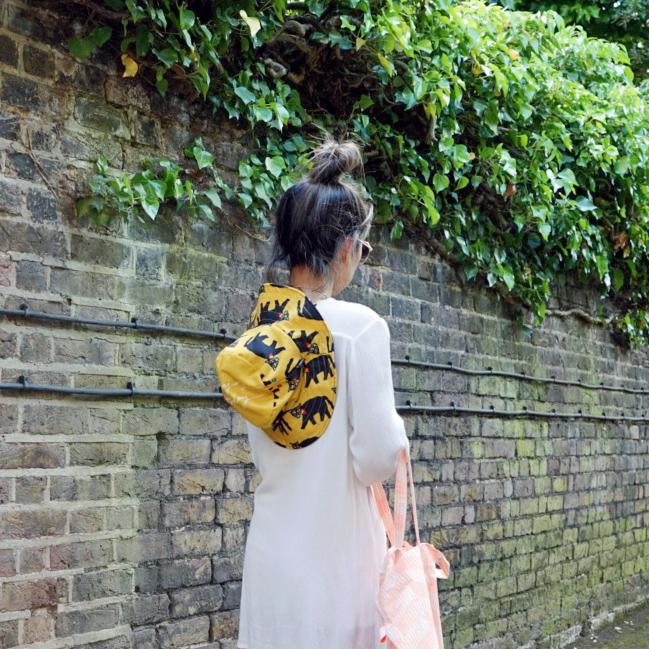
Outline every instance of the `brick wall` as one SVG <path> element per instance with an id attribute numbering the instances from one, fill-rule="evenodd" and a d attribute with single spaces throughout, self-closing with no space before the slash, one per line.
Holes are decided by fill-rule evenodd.
<path id="1" fill-rule="evenodd" d="M 178 649 L 194 646 L 228 649 L 235 648 L 243 550 L 257 480 L 241 422 L 218 400 L 148 397 L 103 397 L 0 390 L 0 646 Z M 154 224 L 120 223 L 104 231 L 74 217 L 73 199 L 84 189 L 96 154 L 103 152 L 116 167 L 130 168 L 146 154 L 178 156 L 192 136 L 200 133 L 230 178 L 246 146 L 246 134 L 174 98 L 162 100 L 136 81 L 122 78 L 113 58 L 99 55 L 86 65 L 70 59 L 61 40 L 61 18 L 39 3 L 0 0 L 0 306 L 119 322 L 138 321 L 237 333 L 247 317 L 269 251 L 262 232 L 245 233 L 246 217 L 230 207 L 220 223 L 192 222 L 177 214 L 162 215 Z M 422 539 L 438 544 L 452 563 L 453 579 L 439 583 L 448 648 L 559 647 L 600 618 L 645 597 L 649 580 L 649 460 L 646 423 L 404 413 L 412 445 Z M 573 318 L 551 317 L 529 337 L 517 331 L 503 306 L 489 290 L 463 287 L 452 270 L 412 240 L 390 244 L 383 228 L 374 228 L 372 261 L 340 298 L 366 302 L 389 320 L 394 358 L 408 357 L 477 369 L 490 367 L 538 376 L 647 388 L 649 373 L 647 350 L 623 354 L 605 331 Z M 211 392 L 217 387 L 212 364 L 221 343 L 206 338 L 0 316 L 0 383 L 10 384 L 25 376 L 30 382 L 77 387 L 124 388 L 129 380 L 140 388 Z M 394 364 L 398 403 L 516 409 L 646 415 L 648 396 Z M 558 287 L 557 307 L 595 308 L 595 292 Z"/>

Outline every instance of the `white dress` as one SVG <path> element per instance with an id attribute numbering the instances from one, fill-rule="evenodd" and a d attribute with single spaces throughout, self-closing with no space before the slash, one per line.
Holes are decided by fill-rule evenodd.
<path id="1" fill-rule="evenodd" d="M 385 649 L 378 641 L 381 620 L 376 605 L 379 575 L 387 546 L 386 535 L 368 486 L 372 483 L 393 478 L 401 450 L 409 445 L 403 422 L 395 408 L 390 359 L 390 335 L 386 321 L 368 306 L 331 297 L 318 302 L 316 306 L 333 334 L 338 389 L 331 422 L 322 437 L 307 447 L 297 450 L 279 447 L 262 430 L 247 422 L 252 459 L 262 478 L 254 494 L 254 506 L 245 548 L 237 648 L 247 649 Z"/>

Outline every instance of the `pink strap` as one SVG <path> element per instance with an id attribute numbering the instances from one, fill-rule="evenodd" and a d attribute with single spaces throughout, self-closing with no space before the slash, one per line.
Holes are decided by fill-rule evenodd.
<path id="1" fill-rule="evenodd" d="M 394 522 L 385 491 L 381 483 L 375 483 L 369 486 L 373 496 L 385 529 L 389 539 L 391 548 L 395 546 L 394 531 Z"/>
<path id="2" fill-rule="evenodd" d="M 390 509 L 388 500 L 382 482 L 373 483 L 370 487 L 390 542 L 390 547 L 401 547 L 404 541 L 407 504 L 407 480 L 409 481 L 414 525 L 417 545 L 420 541 L 416 505 L 415 493 L 409 447 L 405 447 L 400 454 L 395 481 L 395 495 L 394 518 Z"/>

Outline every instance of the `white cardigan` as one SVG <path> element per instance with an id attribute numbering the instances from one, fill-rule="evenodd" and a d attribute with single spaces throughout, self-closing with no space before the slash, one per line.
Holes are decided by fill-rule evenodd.
<path id="1" fill-rule="evenodd" d="M 381 620 L 376 607 L 379 574 L 387 547 L 386 535 L 368 487 L 373 482 L 394 478 L 400 451 L 408 446 L 404 423 L 395 408 L 390 359 L 390 334 L 385 320 L 369 307 L 331 297 L 317 302 L 317 307 L 332 332 L 338 386 L 332 419 L 322 438 L 307 447 L 295 450 L 279 447 L 260 429 L 247 423 L 252 458 L 262 478 L 254 494 L 254 507 L 245 548 L 238 642 L 236 647 L 246 649 L 385 649 L 378 641 Z"/>

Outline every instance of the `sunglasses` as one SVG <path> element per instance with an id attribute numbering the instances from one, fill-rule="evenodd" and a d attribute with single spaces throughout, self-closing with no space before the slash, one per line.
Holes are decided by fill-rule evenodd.
<path id="1" fill-rule="evenodd" d="M 361 263 L 365 262 L 369 255 L 372 250 L 372 247 L 368 241 L 362 240 L 358 240 L 360 241 L 362 250 L 361 251 L 361 258 L 360 263 Z"/>

